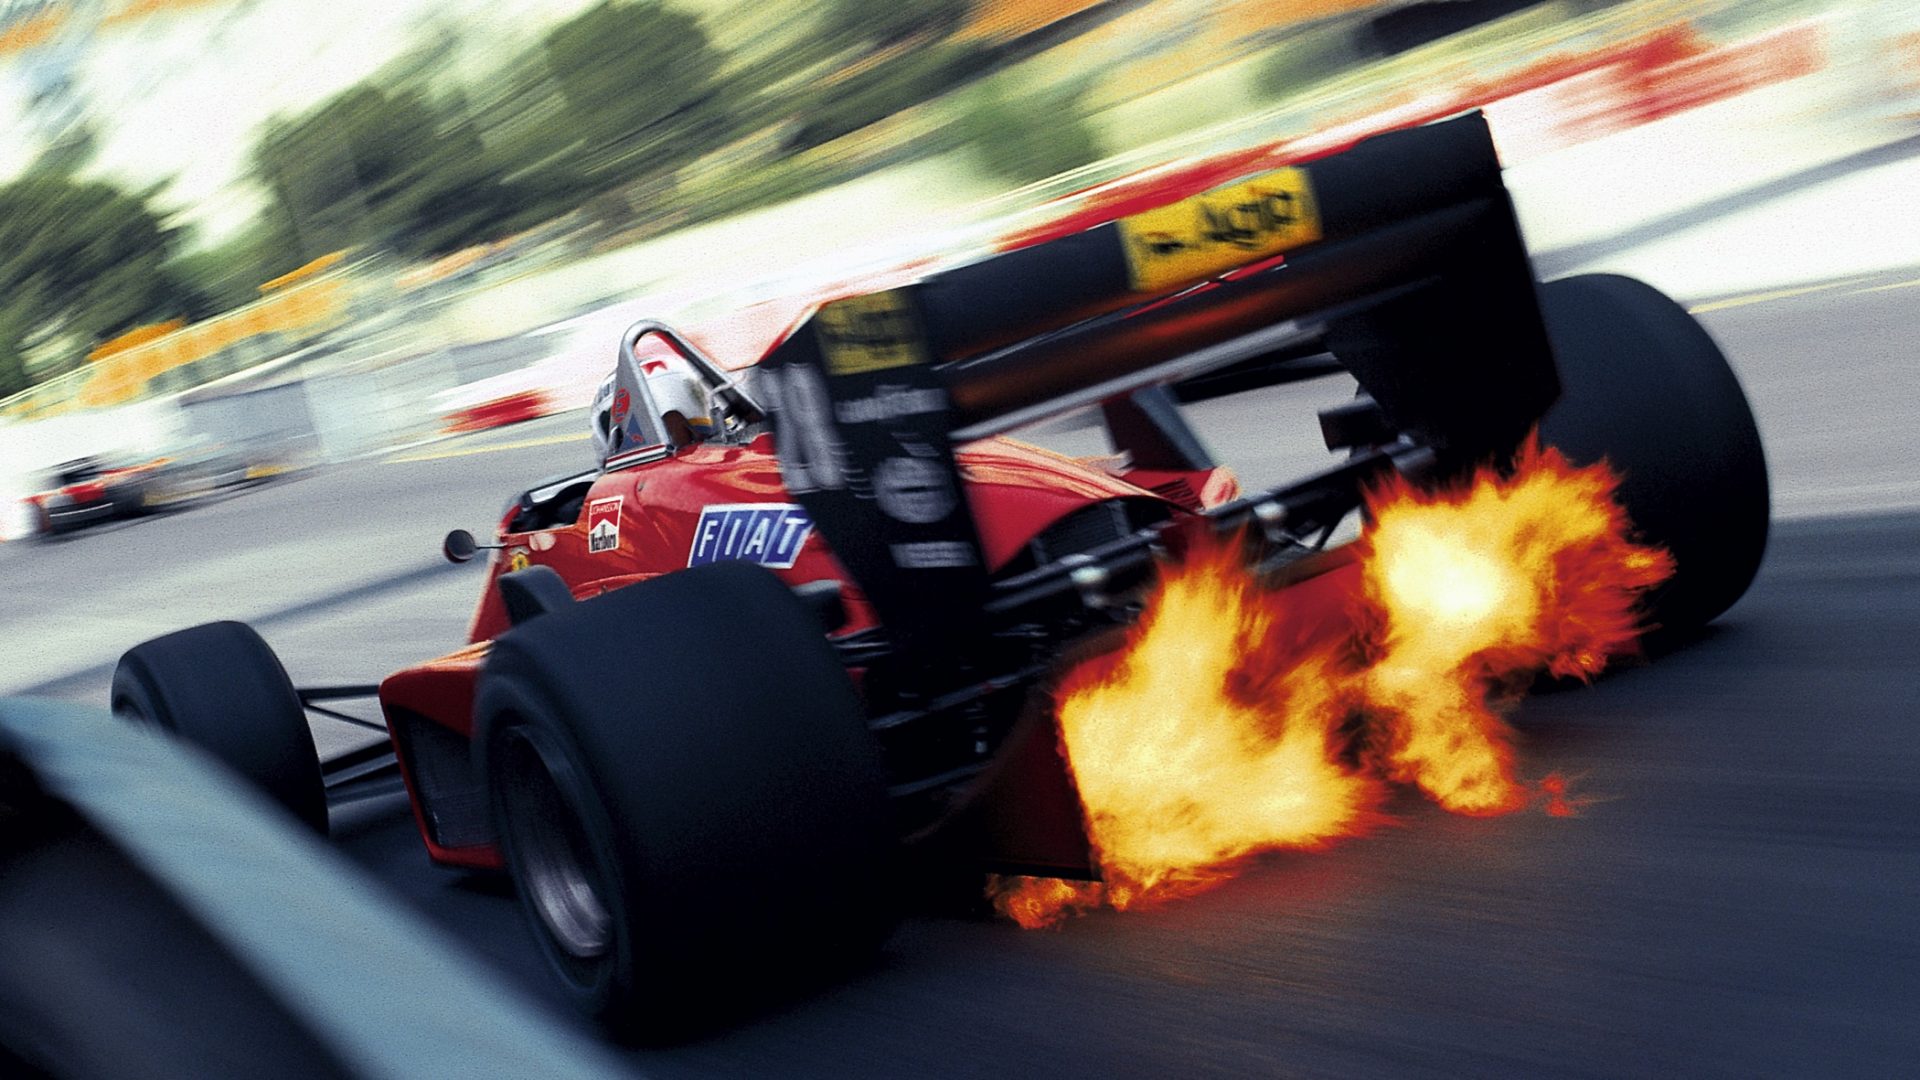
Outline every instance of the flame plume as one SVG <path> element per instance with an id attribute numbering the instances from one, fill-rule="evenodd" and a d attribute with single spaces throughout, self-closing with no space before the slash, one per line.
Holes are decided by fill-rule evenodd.
<path id="1" fill-rule="evenodd" d="M 1618 481 L 1604 464 L 1575 469 L 1556 451 L 1529 439 L 1509 471 L 1482 470 L 1460 487 L 1427 493 L 1397 478 L 1368 494 L 1369 521 L 1356 548 L 1359 575 L 1334 633 L 1315 632 L 1292 591 L 1267 589 L 1249 573 L 1232 545 L 1202 546 L 1166 572 L 1122 651 L 1069 672 L 1056 694 L 1061 747 L 1079 791 L 1103 883 L 1010 877 L 991 886 L 997 906 L 1024 926 L 1049 926 L 1067 913 L 1105 903 L 1118 909 L 1193 892 L 1229 876 L 1240 861 L 1265 850 L 1317 847 L 1365 829 L 1390 784 L 1413 785 L 1450 812 L 1485 815 L 1511 812 L 1540 797 L 1550 814 L 1573 812 L 1563 781 L 1553 776 L 1534 789 L 1516 777 L 1512 732 L 1498 711 L 1538 671 L 1587 679 L 1636 646 L 1641 596 L 1673 572 L 1668 554 L 1630 540 L 1630 523 L 1612 497 Z"/>

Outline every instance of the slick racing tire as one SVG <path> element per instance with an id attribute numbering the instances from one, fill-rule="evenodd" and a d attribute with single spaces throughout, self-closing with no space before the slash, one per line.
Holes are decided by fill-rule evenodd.
<path id="1" fill-rule="evenodd" d="M 197 626 L 139 644 L 121 656 L 111 682 L 110 707 L 115 714 L 169 731 L 211 753 L 310 826 L 324 833 L 329 825 L 325 790 L 315 746 L 300 698 L 278 658 L 254 630 L 243 623 L 228 621 Z"/>
<path id="2" fill-rule="evenodd" d="M 1649 622 L 1663 636 L 1683 634 L 1714 619 L 1742 596 L 1758 571 L 1769 531 L 1770 495 L 1765 456 L 1752 412 L 1732 368 L 1705 329 L 1679 305 L 1648 285 L 1626 277 L 1596 274 L 1570 277 L 1542 285 L 1541 304 L 1562 384 L 1562 396 L 1541 422 L 1542 438 L 1581 465 L 1605 458 L 1622 477 L 1619 496 L 1641 539 L 1664 546 L 1675 558 L 1676 574 L 1648 598 Z"/>
<path id="3" fill-rule="evenodd" d="M 772 987 L 872 953 L 896 922 L 892 866 L 896 849 L 882 761 L 855 690 L 810 609 L 770 572 L 747 563 L 722 563 L 668 574 L 530 619 L 495 640 L 479 682 L 475 707 L 477 766 L 489 793 L 502 852 L 535 937 L 577 1007 L 628 1035 L 658 1042 L 725 1020 Z M 714 634 L 688 619 L 697 612 L 747 630 L 751 640 Z"/>

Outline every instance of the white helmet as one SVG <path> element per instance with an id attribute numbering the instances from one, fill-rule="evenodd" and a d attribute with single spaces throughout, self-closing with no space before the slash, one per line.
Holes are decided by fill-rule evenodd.
<path id="1" fill-rule="evenodd" d="M 685 358 L 649 357 L 641 362 L 646 375 L 646 388 L 663 422 L 676 413 L 686 424 L 695 438 L 704 439 L 711 436 L 713 429 L 709 396 L 705 382 Z"/>
<path id="2" fill-rule="evenodd" d="M 635 358 L 640 379 L 637 383 L 618 365 L 597 388 L 590 411 L 596 453 L 602 462 L 624 450 L 665 441 L 679 443 L 711 437 L 716 429 L 712 397 L 702 376 L 690 361 L 669 348 L 649 351 Z M 672 416 L 684 422 L 686 428 L 680 431 Z"/>

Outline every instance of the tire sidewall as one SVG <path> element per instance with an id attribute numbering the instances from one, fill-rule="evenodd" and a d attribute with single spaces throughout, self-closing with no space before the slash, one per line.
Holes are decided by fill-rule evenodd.
<path id="1" fill-rule="evenodd" d="M 317 831 L 327 831 L 328 815 L 324 782 L 304 707 L 283 666 L 259 635 L 243 623 L 223 622 L 202 625 L 154 639 L 127 651 L 116 666 L 109 694 L 110 709 L 123 713 L 132 712 L 209 753 Z"/>
<path id="2" fill-rule="evenodd" d="M 857 694 L 812 612 L 774 574 L 743 564 L 716 564 L 640 583 L 537 617 L 493 641 L 474 701 L 479 780 L 498 801 L 500 726 L 531 723 L 555 736 L 579 781 L 573 811 L 618 895 L 604 898 L 616 917 L 617 985 L 573 993 L 577 1005 L 624 1034 L 649 1041 L 676 1039 L 875 948 L 894 925 L 897 845 L 887 796 L 885 767 Z M 752 654 L 702 633 L 651 634 L 688 610 L 751 612 L 758 635 Z M 529 907 L 519 858 L 507 852 L 523 907 Z M 559 947 L 539 924 L 543 950 Z"/>
<path id="3" fill-rule="evenodd" d="M 475 766 L 486 787 L 496 836 L 527 924 L 549 966 L 578 1009 L 604 1023 L 616 1023 L 627 1006 L 618 993 L 620 985 L 641 986 L 632 929 L 630 874 L 624 844 L 612 825 L 587 764 L 588 759 L 551 704 L 519 678 L 486 679 L 476 700 Z M 506 785 L 496 781 L 496 764 L 508 737 L 516 733 L 532 737 L 546 762 L 565 809 L 584 836 L 592 854 L 591 872 L 612 920 L 612 945 L 606 960 L 590 978 L 583 979 L 536 911 L 522 872 L 526 854 L 518 849 L 508 816 L 518 810 Z"/>
<path id="4" fill-rule="evenodd" d="M 1617 496 L 1642 539 L 1667 548 L 1677 561 L 1676 575 L 1649 595 L 1648 614 L 1663 637 L 1689 633 L 1721 614 L 1747 590 L 1763 558 L 1770 518 L 1770 490 L 1758 428 L 1735 373 L 1703 325 L 1676 302 L 1640 281 L 1616 275 L 1592 274 L 1560 279 L 1541 286 L 1541 305 L 1554 346 L 1563 392 L 1540 424 L 1541 437 L 1584 466 L 1605 458 L 1622 478 Z"/>

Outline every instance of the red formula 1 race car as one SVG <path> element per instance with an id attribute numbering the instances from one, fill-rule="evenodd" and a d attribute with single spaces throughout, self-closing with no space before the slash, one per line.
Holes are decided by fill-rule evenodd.
<path id="1" fill-rule="evenodd" d="M 664 324 L 633 326 L 595 412 L 605 465 L 525 491 L 501 520 L 468 647 L 392 674 L 377 689 L 427 852 L 437 863 L 509 872 L 552 969 L 586 1013 L 655 1032 L 722 1010 L 768 973 L 870 950 L 894 925 L 894 886 L 904 860 L 1085 880 L 1099 871 L 1044 694 L 1064 663 L 1125 631 L 1164 551 L 1237 534 L 1248 564 L 1277 585 L 1306 635 L 1357 589 L 1352 559 L 1323 540 L 1385 478 L 1426 485 L 1516 451 L 1534 429 L 1576 461 L 1606 457 L 1627 477 L 1619 495 L 1643 535 L 1672 552 L 1678 573 L 1649 599 L 1657 622 L 1676 631 L 1711 620 L 1745 592 L 1768 531 L 1767 475 L 1751 413 L 1724 357 L 1690 315 L 1648 287 L 1615 277 L 1535 282 L 1484 122 L 1472 116 L 1369 140 L 1341 153 L 1230 182 L 1166 205 L 939 271 L 900 288 L 833 299 L 756 351 L 713 357 Z M 327 786 L 300 709 L 328 695 L 296 690 L 258 636 L 231 622 L 188 630 L 133 648 L 115 674 L 113 708 L 197 738 L 318 828 L 327 825 Z M 1274 489 L 1241 493 L 1181 413 L 1184 402 L 1344 371 L 1362 394 L 1320 418 L 1337 466 Z M 1005 438 L 1016 427 L 1081 408 L 1098 409 L 1117 455 L 1103 465 L 1048 453 Z M 478 545 L 456 531 L 447 554 L 469 559 Z"/>
<path id="2" fill-rule="evenodd" d="M 231 489 L 265 480 L 287 471 L 285 466 L 203 438 L 173 447 L 159 456 L 137 458 L 92 456 L 65 462 L 49 472 L 43 490 L 26 498 L 36 538 L 46 541 L 95 524 L 144 516 L 179 507 Z"/>
<path id="3" fill-rule="evenodd" d="M 52 471 L 45 490 L 27 497 L 37 538 L 46 539 L 99 522 L 134 517 L 149 511 L 162 491 L 162 461 L 116 466 L 91 457 L 65 462 Z"/>

